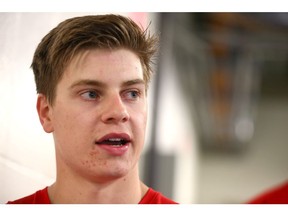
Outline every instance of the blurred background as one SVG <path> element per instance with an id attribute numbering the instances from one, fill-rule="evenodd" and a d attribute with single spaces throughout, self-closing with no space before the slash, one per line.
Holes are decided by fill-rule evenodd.
<path id="1" fill-rule="evenodd" d="M 150 108 L 146 143 L 140 163 L 141 177 L 146 184 L 180 203 L 213 204 L 244 203 L 265 190 L 288 180 L 288 21 L 288 13 L 142 13 L 118 13 L 129 16 L 144 28 L 150 25 L 150 30 L 160 35 L 161 41 L 160 48 L 155 66 L 155 74 L 149 90 Z M 0 204 L 32 193 L 53 183 L 55 178 L 55 167 L 53 136 L 43 131 L 36 112 L 36 93 L 33 74 L 30 66 L 35 49 L 42 38 L 61 21 L 71 17 L 85 15 L 94 13 L 0 13 L 0 200 Z"/>

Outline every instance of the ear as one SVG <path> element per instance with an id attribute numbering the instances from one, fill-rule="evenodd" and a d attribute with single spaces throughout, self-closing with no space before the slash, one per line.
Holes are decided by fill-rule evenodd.
<path id="1" fill-rule="evenodd" d="M 49 104 L 45 95 L 41 94 L 39 94 L 37 100 L 37 110 L 39 118 L 40 121 L 45 132 L 50 133 L 54 131 L 54 130 L 51 118 L 52 108 Z"/>

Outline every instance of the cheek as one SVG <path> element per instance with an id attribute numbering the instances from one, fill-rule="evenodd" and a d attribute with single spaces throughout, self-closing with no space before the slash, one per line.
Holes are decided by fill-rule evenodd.
<path id="1" fill-rule="evenodd" d="M 91 134 L 92 126 L 92 120 L 91 116 L 87 115 L 83 112 L 78 112 L 72 109 L 65 107 L 64 108 L 59 106 L 59 108 L 55 110 L 53 117 L 54 135 L 55 142 L 58 144 L 71 146 L 72 144 L 77 150 L 77 146 L 83 145 L 90 142 L 89 138 L 90 138 L 89 134 Z"/>
<path id="2" fill-rule="evenodd" d="M 134 125 L 132 126 L 135 131 L 134 130 L 135 136 L 137 136 L 141 141 L 144 139 L 146 130 L 147 118 L 147 112 L 148 111 L 144 110 L 141 112 L 135 112 L 134 121 Z"/>
<path id="3" fill-rule="evenodd" d="M 59 103 L 57 107 L 53 112 L 53 123 L 56 127 L 58 126 L 60 131 L 61 130 L 65 130 L 63 131 L 70 130 L 81 130 L 81 128 L 83 128 L 87 125 L 89 125 L 93 118 L 92 117 L 89 113 L 89 111 L 85 110 L 73 105 L 70 106 L 68 102 L 65 104 Z"/>

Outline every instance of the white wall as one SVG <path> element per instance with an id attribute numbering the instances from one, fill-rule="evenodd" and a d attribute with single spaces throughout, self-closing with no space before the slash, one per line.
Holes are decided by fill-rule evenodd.
<path id="1" fill-rule="evenodd" d="M 2 13 L 0 16 L 0 68 L 0 92 L 1 90 L 0 101 L 0 171 L 1 175 L 0 182 L 0 202 L 3 203 L 27 194 L 36 189 L 38 189 L 51 182 L 54 176 L 55 164 L 54 160 L 53 143 L 50 136 L 43 133 L 36 111 L 36 94 L 33 73 L 29 68 L 32 61 L 32 56 L 37 44 L 43 35 L 47 33 L 47 30 L 57 22 L 56 18 L 52 19 L 48 14 L 35 17 L 33 14 L 10 13 Z"/>

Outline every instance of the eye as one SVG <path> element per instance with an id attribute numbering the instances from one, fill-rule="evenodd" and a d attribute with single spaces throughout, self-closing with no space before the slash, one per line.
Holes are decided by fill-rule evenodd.
<path id="1" fill-rule="evenodd" d="M 99 98 L 100 97 L 98 93 L 96 93 L 98 92 L 94 90 L 90 90 L 88 91 L 87 91 L 81 94 L 81 98 L 82 97 L 86 100 L 95 100 Z"/>
<path id="2" fill-rule="evenodd" d="M 140 97 L 141 93 L 140 91 L 136 90 L 128 90 L 130 91 L 126 91 L 124 94 L 125 99 L 132 100 L 136 100 Z"/>

